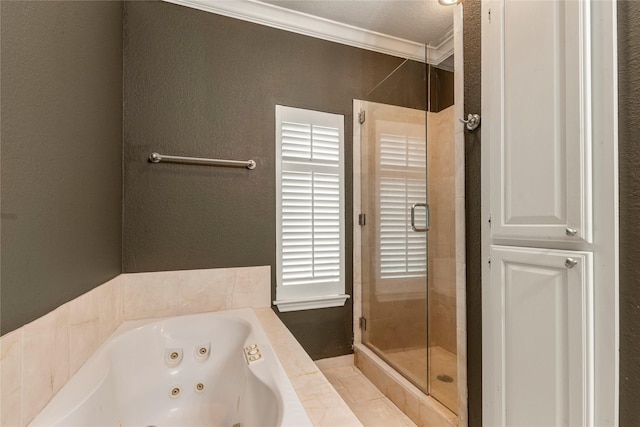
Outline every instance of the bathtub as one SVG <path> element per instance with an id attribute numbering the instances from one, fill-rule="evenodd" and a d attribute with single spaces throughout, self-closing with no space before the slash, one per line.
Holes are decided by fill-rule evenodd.
<path id="1" fill-rule="evenodd" d="M 290 382 L 278 360 L 259 322 L 250 308 L 175 317 L 166 319 L 126 322 L 113 334 L 67 383 L 29 425 L 34 426 L 216 426 L 227 427 L 308 426 L 312 425 Z"/>

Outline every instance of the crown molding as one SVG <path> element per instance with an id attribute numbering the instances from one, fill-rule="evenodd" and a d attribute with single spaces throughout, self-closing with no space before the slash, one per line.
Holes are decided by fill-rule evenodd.
<path id="1" fill-rule="evenodd" d="M 453 53 L 453 32 L 439 45 L 434 47 L 400 38 L 368 30 L 269 4 L 254 0 L 238 0 L 234 1 L 214 0 L 163 0 L 167 2 L 267 26 L 359 48 L 399 57 L 437 65 Z"/>
<path id="2" fill-rule="evenodd" d="M 438 65 L 449 57 L 454 54 L 454 39 L 453 26 L 451 26 L 445 33 L 442 37 L 440 42 L 437 46 L 433 46 L 427 45 L 427 63 L 434 65 Z"/>

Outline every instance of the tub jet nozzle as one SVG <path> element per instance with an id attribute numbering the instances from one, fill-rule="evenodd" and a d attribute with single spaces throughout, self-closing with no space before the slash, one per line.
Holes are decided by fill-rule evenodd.
<path id="1" fill-rule="evenodd" d="M 174 367 L 178 366 L 181 362 L 183 358 L 183 350 L 180 348 L 170 348 L 165 350 L 165 364 L 169 367 Z"/>
<path id="2" fill-rule="evenodd" d="M 210 353 L 210 344 L 208 341 L 208 343 L 197 345 L 194 350 L 194 355 L 195 359 L 202 362 L 202 361 L 206 361 L 209 357 Z"/>

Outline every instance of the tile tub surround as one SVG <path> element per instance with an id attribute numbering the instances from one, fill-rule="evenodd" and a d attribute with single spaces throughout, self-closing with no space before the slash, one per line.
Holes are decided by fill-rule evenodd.
<path id="1" fill-rule="evenodd" d="M 386 396 L 419 427 L 458 427 L 458 417 L 444 406 L 434 399 L 427 396 L 362 344 L 355 344 L 354 349 L 354 356 L 355 366 Z"/>
<path id="2" fill-rule="evenodd" d="M 254 310 L 272 345 L 284 369 L 295 389 L 314 426 L 325 427 L 353 427 L 362 425 L 356 416 L 316 365 L 307 354 L 289 331 L 270 308 L 260 308 Z"/>
<path id="3" fill-rule="evenodd" d="M 270 266 L 250 267 L 176 271 L 122 274 L 123 314 L 124 320 L 130 320 L 154 317 L 162 317 L 248 307 L 270 307 L 271 278 Z"/>
<path id="4" fill-rule="evenodd" d="M 121 275 L 105 283 L 24 326 L 0 337 L 0 426 L 19 426 L 27 424 L 48 402 L 113 331 L 122 323 L 122 296 Z"/>
<path id="5" fill-rule="evenodd" d="M 56 309 L 42 317 L 0 338 L 0 426 L 18 426 L 27 424 L 48 402 L 52 397 L 123 321 L 143 318 L 160 317 L 246 307 L 270 309 L 270 266 L 122 274 Z"/>

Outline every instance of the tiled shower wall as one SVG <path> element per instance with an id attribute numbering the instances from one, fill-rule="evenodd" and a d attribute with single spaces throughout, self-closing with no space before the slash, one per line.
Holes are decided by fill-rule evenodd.
<path id="1" fill-rule="evenodd" d="M 270 266 L 193 270 L 124 274 L 120 275 L 30 323 L 1 337 L 0 342 L 0 425 L 5 426 L 25 425 L 34 418 L 48 402 L 76 372 L 123 321 L 247 307 L 270 307 Z"/>
<path id="2" fill-rule="evenodd" d="M 427 113 L 429 150 L 427 156 L 427 170 L 429 186 L 428 199 L 430 210 L 430 229 L 428 237 L 428 252 L 429 332 L 429 346 L 439 346 L 454 354 L 457 352 L 456 333 L 456 268 L 455 189 L 455 150 L 454 119 L 455 105 L 436 113 Z"/>

